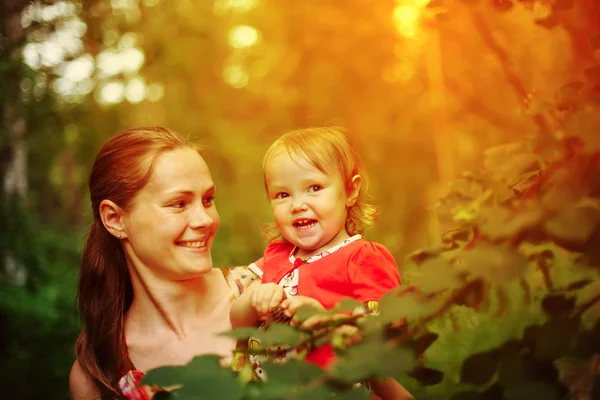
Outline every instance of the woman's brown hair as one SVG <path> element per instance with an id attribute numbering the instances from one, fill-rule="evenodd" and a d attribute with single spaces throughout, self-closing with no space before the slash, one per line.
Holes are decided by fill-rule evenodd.
<path id="1" fill-rule="evenodd" d="M 132 302 L 133 292 L 125 254 L 119 239 L 110 234 L 103 225 L 99 213 L 99 205 L 104 200 L 110 200 L 125 210 L 131 205 L 133 199 L 147 183 L 151 175 L 155 159 L 165 152 L 181 148 L 197 149 L 190 141 L 165 128 L 159 127 L 145 127 L 127 130 L 119 133 L 107 141 L 100 150 L 93 164 L 89 180 L 89 187 L 93 216 L 93 221 L 86 237 L 81 260 L 77 298 L 83 323 L 83 330 L 76 341 L 76 354 L 79 364 L 94 380 L 102 394 L 102 398 L 123 398 L 117 384 L 120 378 L 118 373 L 124 350 L 124 320 L 125 314 Z"/>

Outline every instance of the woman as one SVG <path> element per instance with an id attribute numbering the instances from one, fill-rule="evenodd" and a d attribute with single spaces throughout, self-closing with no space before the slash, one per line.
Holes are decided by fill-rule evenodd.
<path id="1" fill-rule="evenodd" d="M 226 361 L 230 358 L 236 342 L 216 334 L 230 329 L 229 310 L 232 301 L 255 276 L 247 269 L 220 270 L 212 268 L 211 249 L 219 223 L 219 217 L 214 203 L 215 187 L 208 167 L 196 148 L 187 140 L 163 127 L 133 129 L 117 134 L 102 147 L 92 167 L 89 186 L 94 218 L 83 251 L 78 292 L 79 305 L 85 326 L 76 343 L 76 360 L 71 370 L 70 381 L 71 398 L 76 400 L 107 398 L 149 399 L 152 394 L 152 389 L 136 387 L 144 371 L 166 365 L 184 365 L 197 355 L 218 353 Z"/>

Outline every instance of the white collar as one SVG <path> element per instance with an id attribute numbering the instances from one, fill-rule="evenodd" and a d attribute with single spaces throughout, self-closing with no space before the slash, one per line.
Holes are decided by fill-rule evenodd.
<path id="1" fill-rule="evenodd" d="M 340 243 L 332 247 L 322 251 L 319 253 L 310 257 L 306 260 L 303 260 L 303 264 L 306 263 L 311 263 L 323 258 L 329 255 L 351 243 L 358 240 L 362 240 L 362 235 L 357 234 L 346 239 Z M 299 247 L 295 246 L 290 253 L 289 257 L 289 261 L 294 265 L 296 258 L 295 254 L 298 248 Z"/>

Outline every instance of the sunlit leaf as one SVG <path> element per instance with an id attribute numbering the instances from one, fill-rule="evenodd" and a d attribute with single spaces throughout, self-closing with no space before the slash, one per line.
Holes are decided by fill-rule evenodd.
<path id="1" fill-rule="evenodd" d="M 420 249 L 413 252 L 409 254 L 404 259 L 409 260 L 419 265 L 428 260 L 435 258 L 441 254 L 443 250 L 442 246 L 431 249 Z"/>
<path id="2" fill-rule="evenodd" d="M 576 81 L 564 85 L 559 88 L 555 95 L 555 99 L 557 103 L 557 107 L 560 109 L 565 109 L 569 108 L 575 104 L 579 97 L 580 92 L 583 86 L 583 83 Z"/>
<path id="3" fill-rule="evenodd" d="M 379 303 L 379 320 L 384 324 L 396 322 L 400 321 L 406 318 L 414 318 L 424 316 L 432 309 L 432 305 L 422 300 L 414 293 L 408 293 L 398 296 L 397 291 L 392 291 L 384 295 Z"/>
<path id="4" fill-rule="evenodd" d="M 492 0 L 492 4 L 495 8 L 497 10 L 501 12 L 504 12 L 509 10 L 513 8 L 513 4 L 512 1 L 508 0 Z"/>
<path id="5" fill-rule="evenodd" d="M 419 287 L 424 292 L 430 292 L 432 293 L 449 289 L 453 289 L 459 287 L 463 284 L 463 280 L 460 279 L 456 270 L 453 266 L 446 261 L 438 258 L 424 262 L 421 266 L 419 272 Z"/>
<path id="6" fill-rule="evenodd" d="M 480 224 L 481 233 L 488 237 L 493 241 L 505 239 L 517 236 L 520 233 L 533 228 L 540 224 L 544 216 L 543 211 L 538 208 L 534 208 L 525 210 L 515 210 L 505 207 L 498 207 L 485 209 L 485 220 Z"/>
<path id="7" fill-rule="evenodd" d="M 544 223 L 544 227 L 547 234 L 555 240 L 560 245 L 572 247 L 584 244 L 592 232 L 598 225 L 600 221 L 600 208 L 590 205 L 580 206 L 576 204 L 561 211 L 555 216 Z"/>
<path id="8" fill-rule="evenodd" d="M 558 25 L 560 21 L 559 22 L 558 18 L 553 14 L 548 17 L 549 18 L 535 20 L 536 24 L 548 29 L 552 29 Z"/>
<path id="9" fill-rule="evenodd" d="M 461 268 L 474 276 L 478 276 L 495 283 L 505 283 L 517 279 L 523 275 L 527 266 L 527 261 L 523 255 L 511 248 L 496 246 L 485 244 L 463 253 Z"/>

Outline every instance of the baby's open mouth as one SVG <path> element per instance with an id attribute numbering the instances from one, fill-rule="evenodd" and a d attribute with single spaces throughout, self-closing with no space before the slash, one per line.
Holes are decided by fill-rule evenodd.
<path id="1" fill-rule="evenodd" d="M 299 229 L 307 229 L 313 226 L 317 223 L 317 221 L 313 219 L 298 219 L 293 222 L 293 226 Z"/>

